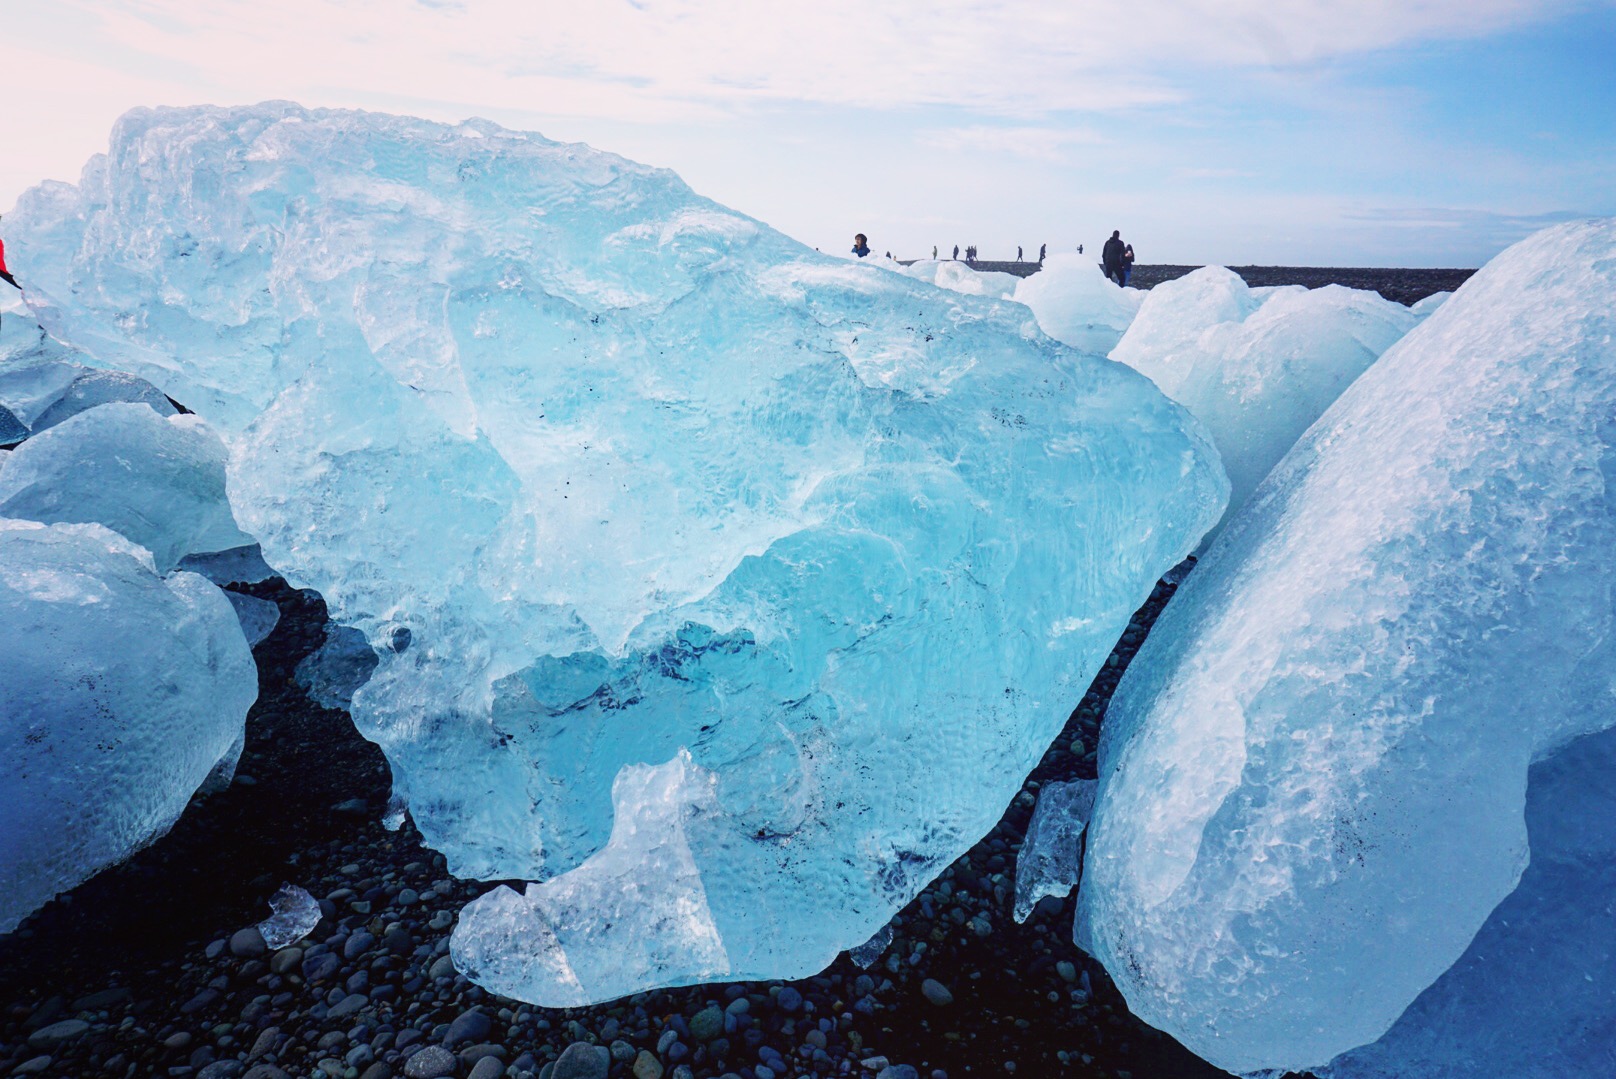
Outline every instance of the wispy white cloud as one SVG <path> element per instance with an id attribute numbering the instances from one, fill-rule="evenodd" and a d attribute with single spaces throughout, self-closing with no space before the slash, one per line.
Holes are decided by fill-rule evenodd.
<path id="1" fill-rule="evenodd" d="M 1060 161 L 1069 158 L 1074 148 L 1096 146 L 1106 141 L 1091 129 L 1049 126 L 998 126 L 982 124 L 930 130 L 918 136 L 916 141 L 921 145 L 953 152 L 990 154 L 1040 161 Z"/>

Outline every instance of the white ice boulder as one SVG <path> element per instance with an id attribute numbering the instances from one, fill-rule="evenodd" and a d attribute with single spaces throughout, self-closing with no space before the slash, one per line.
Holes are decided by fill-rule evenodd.
<path id="1" fill-rule="evenodd" d="M 11 453 L 0 475 L 0 516 L 50 523 L 100 523 L 150 551 L 159 572 L 170 572 L 186 555 L 220 551 L 250 543 L 234 521 L 225 491 L 226 447 L 197 415 L 158 415 L 145 403 L 112 403 L 91 408 L 37 433 Z"/>
<path id="2" fill-rule="evenodd" d="M 380 664 L 351 700 L 354 723 L 385 750 L 420 831 L 460 875 L 540 881 L 527 901 L 497 891 L 465 912 L 453 945 L 462 969 L 498 991 L 545 1004 L 574 1004 L 697 979 L 806 976 L 866 939 L 995 823 L 1154 583 L 1221 514 L 1227 484 L 1199 425 L 1139 375 L 1031 334 L 1020 306 L 935 289 L 884 269 L 819 255 L 757 222 L 693 194 L 673 173 L 481 122 L 458 125 L 281 105 L 134 112 L 76 186 L 50 184 L 25 194 L 8 222 L 8 252 L 51 333 L 103 364 L 146 376 L 205 417 L 230 445 L 230 500 L 270 563 L 370 640 Z M 605 879 L 669 906 L 616 921 L 584 902 L 577 923 L 547 927 L 544 919 Z"/>
<path id="3" fill-rule="evenodd" d="M 1360 377 L 1290 451 L 1187 579 L 1123 677 L 1101 730 L 1100 784 L 1080 890 L 1078 941 L 1105 964 L 1136 1014 L 1232 1072 L 1312 1069 L 1377 1038 L 1462 955 L 1528 865 L 1527 786 L 1533 763 L 1615 720 L 1616 504 L 1616 219 L 1553 227 L 1505 251 Z M 1611 916 L 1605 868 L 1567 883 L 1559 898 L 1592 922 Z M 1577 992 L 1551 969 L 1560 951 L 1512 949 L 1511 981 Z M 1605 795 L 1569 784 L 1555 797 L 1567 819 L 1601 811 Z"/>
<path id="4" fill-rule="evenodd" d="M 955 260 L 919 260 L 907 266 L 894 263 L 883 264 L 902 274 L 959 293 L 997 299 L 1012 299 L 1022 278 L 1012 274 L 995 271 L 978 271 L 967 263 Z"/>
<path id="5" fill-rule="evenodd" d="M 1169 396 L 1185 406 L 1207 426 L 1217 444 L 1231 483 L 1231 501 L 1224 521 L 1230 520 L 1280 458 L 1356 377 L 1421 320 L 1407 308 L 1371 292 L 1331 285 L 1312 290 L 1295 286 L 1259 291 L 1249 289 L 1239 276 L 1222 267 L 1206 267 L 1151 289 L 1133 323 L 1109 356 L 1149 376 Z"/>
<path id="6" fill-rule="evenodd" d="M 1101 355 L 1111 352 L 1129 329 L 1149 293 L 1135 288 L 1121 288 L 1108 278 L 1094 258 L 1072 253 L 1049 255 L 1038 272 L 1020 281 L 1012 298 L 1031 309 L 1041 330 L 1050 337 L 1083 351 Z"/>
<path id="7" fill-rule="evenodd" d="M 232 769 L 242 743 L 245 716 L 257 693 L 257 669 L 231 606 L 215 586 L 191 573 L 158 576 L 147 552 L 99 525 L 51 525 L 0 519 L 0 766 L 0 932 L 8 932 L 40 905 L 165 833 L 211 774 Z"/>

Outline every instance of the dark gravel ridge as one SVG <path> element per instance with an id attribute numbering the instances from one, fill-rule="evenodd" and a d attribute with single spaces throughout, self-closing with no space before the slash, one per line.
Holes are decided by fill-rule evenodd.
<path id="1" fill-rule="evenodd" d="M 455 972 L 446 949 L 456 911 L 490 884 L 452 880 L 410 823 L 391 833 L 377 823 L 390 789 L 386 763 L 345 717 L 311 703 L 291 678 L 294 667 L 323 640 L 326 608 L 318 596 L 275 580 L 240 589 L 280 605 L 282 622 L 257 649 L 262 694 L 248 720 L 248 743 L 234 786 L 193 804 L 170 835 L 52 903 L 0 944 L 0 1075 L 280 1079 L 284 1077 L 542 1079 L 853 1076 L 863 1079 L 918 1079 L 970 1075 L 1194 1077 L 1223 1075 L 1131 1016 L 1102 971 L 1071 944 L 1072 902 L 1046 899 L 1025 926 L 1011 920 L 1015 858 L 1042 782 L 1093 775 L 1099 719 L 1117 680 L 1174 588 L 1162 582 L 1137 614 L 1069 722 L 996 827 L 893 920 L 894 942 L 867 972 L 843 956 L 821 975 L 796 982 L 719 984 L 653 992 L 590 1008 L 548 1010 L 489 995 Z M 321 924 L 299 944 L 268 955 L 253 925 L 268 914 L 266 898 L 285 880 L 321 898 Z"/>
<path id="2" fill-rule="evenodd" d="M 1457 290 L 1476 270 L 1460 268 L 1380 268 L 1262 266 L 1231 266 L 1231 270 L 1239 274 L 1249 287 L 1301 285 L 1311 289 L 1334 284 L 1361 290 L 1378 292 L 1387 299 L 1409 306 L 1434 293 Z M 1185 275 L 1202 267 L 1191 265 L 1139 264 L 1134 267 L 1129 286 L 1145 289 Z M 1011 262 L 975 261 L 967 264 L 976 271 L 1008 273 L 1027 278 L 1038 272 L 1042 265 L 1034 261 Z"/>

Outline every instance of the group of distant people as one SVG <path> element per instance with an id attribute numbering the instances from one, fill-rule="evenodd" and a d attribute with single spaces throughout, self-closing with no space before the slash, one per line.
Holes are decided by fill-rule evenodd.
<path id="1" fill-rule="evenodd" d="M 1126 287 L 1135 261 L 1135 254 L 1132 245 L 1124 242 L 1120 236 L 1120 230 L 1114 230 L 1111 237 L 1105 242 L 1102 252 L 1102 268 L 1107 278 L 1114 281 L 1120 287 Z M 866 258 L 871 252 L 866 234 L 856 233 L 851 253 L 860 258 Z M 972 244 L 964 248 L 966 262 L 977 262 L 977 248 Z M 1038 253 L 1038 263 L 1044 262 L 1047 256 L 1047 244 L 1041 244 Z M 962 250 L 956 243 L 951 251 L 953 260 L 958 261 Z M 1018 244 L 1016 251 L 1016 262 L 1024 261 L 1024 248 Z M 934 245 L 932 249 L 932 259 L 938 259 L 938 248 Z M 1083 254 L 1084 247 L 1079 243 L 1077 250 L 1079 254 Z M 892 258 L 890 250 L 885 257 Z"/>

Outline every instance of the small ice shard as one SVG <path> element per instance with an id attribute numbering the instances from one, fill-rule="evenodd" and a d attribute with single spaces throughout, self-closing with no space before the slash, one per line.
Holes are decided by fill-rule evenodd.
<path id="1" fill-rule="evenodd" d="M 285 883 L 270 897 L 271 917 L 257 924 L 268 950 L 275 951 L 293 944 L 302 939 L 315 929 L 321 917 L 321 911 L 318 901 L 302 887 Z"/>
<path id="2" fill-rule="evenodd" d="M 1105 355 L 1118 345 L 1139 312 L 1147 294 L 1143 290 L 1116 287 L 1092 258 L 1071 253 L 1049 255 L 1040 271 L 1019 281 L 1013 299 L 1031 309 L 1041 330 L 1053 339 L 1095 355 Z"/>
<path id="3" fill-rule="evenodd" d="M 894 931 L 890 922 L 864 943 L 849 950 L 848 954 L 850 959 L 861 968 L 868 969 L 876 963 L 890 946 L 894 938 Z"/>
<path id="4" fill-rule="evenodd" d="M 1281 457 L 1357 376 L 1420 321 L 1407 308 L 1373 293 L 1332 285 L 1312 290 L 1293 285 L 1258 293 L 1230 270 L 1211 265 L 1153 288 L 1109 358 L 1137 369 L 1204 423 L 1218 446 L 1232 489 L 1224 521 L 1230 520 Z"/>
<path id="5" fill-rule="evenodd" d="M 271 602 L 230 590 L 224 590 L 236 612 L 249 645 L 256 646 L 270 634 L 278 623 L 280 615 L 278 606 Z"/>
<path id="6" fill-rule="evenodd" d="M 167 573 L 192 552 L 216 551 L 252 541 L 235 524 L 225 490 L 225 447 L 200 418 L 188 415 L 159 415 L 144 403 L 114 403 L 91 408 L 35 434 L 12 453 L 0 478 L 0 516 L 50 523 L 100 523 L 151 551 L 158 572 Z"/>
<path id="7" fill-rule="evenodd" d="M 35 908 L 167 832 L 198 788 L 239 750 L 245 716 L 257 694 L 257 671 L 234 612 L 216 587 L 191 573 L 157 575 L 148 552 L 98 524 L 42 524 L 0 519 L 0 813 L 0 932 L 8 932 Z"/>
<path id="8" fill-rule="evenodd" d="M 275 570 L 265 562 L 258 544 L 254 543 L 225 550 L 186 555 L 179 564 L 180 568 L 197 573 L 219 585 L 257 583 L 277 575 Z"/>
<path id="9" fill-rule="evenodd" d="M 1105 965 L 1134 1013 L 1229 1072 L 1308 1071 L 1388 1034 L 1408 1007 L 1474 948 L 1477 963 L 1410 1020 L 1387 1059 L 1413 1061 L 1448 1037 L 1469 1041 L 1468 1024 L 1500 1023 L 1485 1038 L 1602 1032 L 1605 1075 L 1616 1022 L 1608 976 L 1573 988 L 1564 932 L 1594 953 L 1610 945 L 1611 898 L 1607 756 L 1595 755 L 1566 776 L 1551 767 L 1616 720 L 1616 261 L 1616 218 L 1548 228 L 1501 253 L 1359 377 L 1301 438 L 1205 555 L 1153 628 L 1111 699 L 1098 748 L 1100 782 L 1078 904 L 1078 942 Z M 1521 887 L 1520 924 L 1484 930 Z M 1535 812 L 1532 785 L 1543 779 L 1559 791 Z M 1535 1030 L 1522 1016 L 1554 1013 L 1567 993 L 1564 1013 Z M 1544 863 L 1529 828 L 1538 812 Z M 1476 1074 L 1522 1074 L 1484 1063 Z"/>
<path id="10" fill-rule="evenodd" d="M 5 404 L 0 404 L 0 448 L 8 448 L 16 445 L 27 439 L 29 432 L 28 428 Z"/>
<path id="11" fill-rule="evenodd" d="M 328 622 L 325 640 L 321 647 L 301 661 L 294 672 L 294 680 L 307 691 L 310 697 L 325 708 L 347 711 L 351 706 L 353 694 L 368 681 L 378 664 L 377 654 L 363 633 L 351 627 Z"/>
<path id="12" fill-rule="evenodd" d="M 406 800 L 398 793 L 394 792 L 390 797 L 385 811 L 381 819 L 382 826 L 386 831 L 395 832 L 401 829 L 407 817 L 408 805 Z"/>
<path id="13" fill-rule="evenodd" d="M 1079 780 L 1067 782 L 1049 782 L 1042 787 L 1016 864 L 1013 918 L 1019 923 L 1025 922 L 1038 902 L 1046 896 L 1065 897 L 1079 883 L 1084 832 L 1094 804 L 1097 780 Z"/>
<path id="14" fill-rule="evenodd" d="M 111 403 L 143 403 L 160 416 L 170 416 L 178 412 L 171 401 L 159 390 L 146 380 L 124 372 L 107 370 L 87 370 L 74 378 L 56 399 L 49 404 L 32 424 L 35 435 L 87 410 Z"/>

